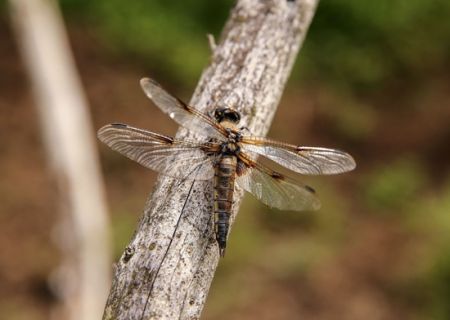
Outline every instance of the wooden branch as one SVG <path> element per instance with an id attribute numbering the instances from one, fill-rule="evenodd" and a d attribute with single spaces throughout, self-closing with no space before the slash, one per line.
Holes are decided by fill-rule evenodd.
<path id="1" fill-rule="evenodd" d="M 63 22 L 56 2 L 49 0 L 10 0 L 12 19 L 21 52 L 31 79 L 41 123 L 41 127 L 50 162 L 59 187 L 59 203 L 62 213 L 58 227 L 57 245 L 62 252 L 62 264 L 53 279 L 57 279 L 55 287 L 64 305 L 53 317 L 61 319 L 78 319 L 95 320 L 101 317 L 110 284 L 110 266 L 111 260 L 109 228 L 103 185 L 89 111 L 72 57 Z"/>
<path id="2" fill-rule="evenodd" d="M 182 181 L 160 176 L 153 193 L 146 205 L 143 216 L 134 237 L 117 264 L 113 285 L 105 310 L 104 319 L 199 319 L 219 258 L 219 253 L 213 232 L 212 211 L 212 182 Z M 267 132 L 298 51 L 315 11 L 317 0 L 240 0 L 232 11 L 223 33 L 221 42 L 215 47 L 210 66 L 204 71 L 190 104 L 208 113 L 220 106 L 234 106 L 243 116 L 241 123 L 256 135 L 265 135 Z M 243 190 L 237 190 L 234 215 L 238 210 Z M 183 138 L 196 136 L 181 128 L 176 137 Z"/>

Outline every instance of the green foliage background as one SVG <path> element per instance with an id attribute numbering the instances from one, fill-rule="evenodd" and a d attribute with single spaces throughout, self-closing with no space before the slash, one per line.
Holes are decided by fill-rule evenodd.
<path id="1" fill-rule="evenodd" d="M 450 33 L 448 18 L 450 11 L 450 2 L 443 0 L 428 1 L 422 0 L 396 1 L 382 0 L 374 2 L 363 2 L 356 0 L 329 0 L 321 2 L 311 28 L 295 73 L 294 77 L 310 80 L 314 78 L 329 81 L 334 85 L 358 85 L 365 89 L 375 88 L 383 83 L 406 77 L 418 79 L 426 72 L 437 70 L 449 60 L 449 45 Z M 75 19 L 79 18 L 96 27 L 106 40 L 112 50 L 122 53 L 139 56 L 150 65 L 157 66 L 161 64 L 171 77 L 181 81 L 194 81 L 208 58 L 209 50 L 205 41 L 205 34 L 210 33 L 218 37 L 233 1 L 227 0 L 208 1 L 204 0 L 192 0 L 169 2 L 163 0 L 126 2 L 118 0 L 61 0 L 62 6 L 69 17 Z"/>

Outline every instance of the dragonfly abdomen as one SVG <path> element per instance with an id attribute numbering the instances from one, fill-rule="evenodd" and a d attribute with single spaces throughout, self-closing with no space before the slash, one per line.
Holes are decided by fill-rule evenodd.
<path id="1" fill-rule="evenodd" d="M 236 157 L 233 155 L 224 155 L 217 164 L 215 173 L 214 186 L 214 216 L 216 240 L 217 240 L 219 247 L 221 256 L 224 256 L 225 251 L 229 226 L 229 222 L 233 201 L 234 186 L 237 161 Z"/>

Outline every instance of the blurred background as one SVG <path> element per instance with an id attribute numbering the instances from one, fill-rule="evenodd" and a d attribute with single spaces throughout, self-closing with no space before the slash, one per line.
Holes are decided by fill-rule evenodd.
<path id="1" fill-rule="evenodd" d="M 249 196 L 245 199 L 232 231 L 226 258 L 221 260 L 202 317 L 209 319 L 450 319 L 450 19 L 450 2 L 446 0 L 375 1 L 327 0 L 320 4 L 272 125 L 269 137 L 296 144 L 339 148 L 353 155 L 359 165 L 355 171 L 341 176 L 309 177 L 302 179 L 316 189 L 323 204 L 321 211 L 300 213 L 271 210 Z M 90 105 L 96 129 L 110 122 L 121 122 L 170 135 L 178 128 L 144 96 L 138 84 L 140 77 L 151 76 L 187 102 L 210 55 L 205 34 L 211 33 L 218 37 L 234 1 L 186 0 L 182 2 L 98 0 L 61 0 L 61 4 L 75 58 Z M 56 186 L 50 175 L 28 78 L 11 29 L 7 6 L 3 0 L 0 4 L 0 249 L 0 315 L 8 314 L 8 319 L 46 319 L 57 299 L 49 288 L 48 277 L 60 258 L 51 240 L 53 224 L 58 215 Z M 99 144 L 113 228 L 114 258 L 118 259 L 131 237 L 156 177 L 154 173 Z"/>

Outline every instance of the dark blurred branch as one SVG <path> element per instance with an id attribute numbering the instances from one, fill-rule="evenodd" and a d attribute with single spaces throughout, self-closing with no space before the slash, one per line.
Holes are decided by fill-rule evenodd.
<path id="1" fill-rule="evenodd" d="M 48 0 L 10 0 L 12 19 L 21 52 L 29 73 L 37 103 L 45 143 L 58 185 L 60 198 L 54 200 L 59 202 L 63 214 L 58 228 L 59 237 L 56 244 L 61 248 L 63 256 L 62 263 L 58 273 L 58 290 L 65 307 L 65 312 L 55 317 L 62 319 L 74 319 L 93 320 L 101 317 L 109 286 L 110 260 L 109 226 L 104 198 L 103 185 L 99 168 L 97 152 L 93 139 L 94 135 L 88 108 L 72 57 L 61 15 L 55 2 Z"/>
<path id="2" fill-rule="evenodd" d="M 219 258 L 212 226 L 212 183 L 180 181 L 161 176 L 148 202 L 136 233 L 117 265 L 115 276 L 103 319 L 199 319 Z M 317 0 L 240 0 L 232 12 L 223 32 L 221 41 L 214 50 L 211 63 L 202 76 L 190 104 L 206 112 L 213 110 L 219 106 L 234 106 L 243 116 L 242 125 L 248 127 L 254 135 L 263 135 L 267 132 L 298 51 L 315 11 Z M 238 210 L 243 191 L 237 190 L 234 215 Z M 177 137 L 196 137 L 180 128 Z"/>

